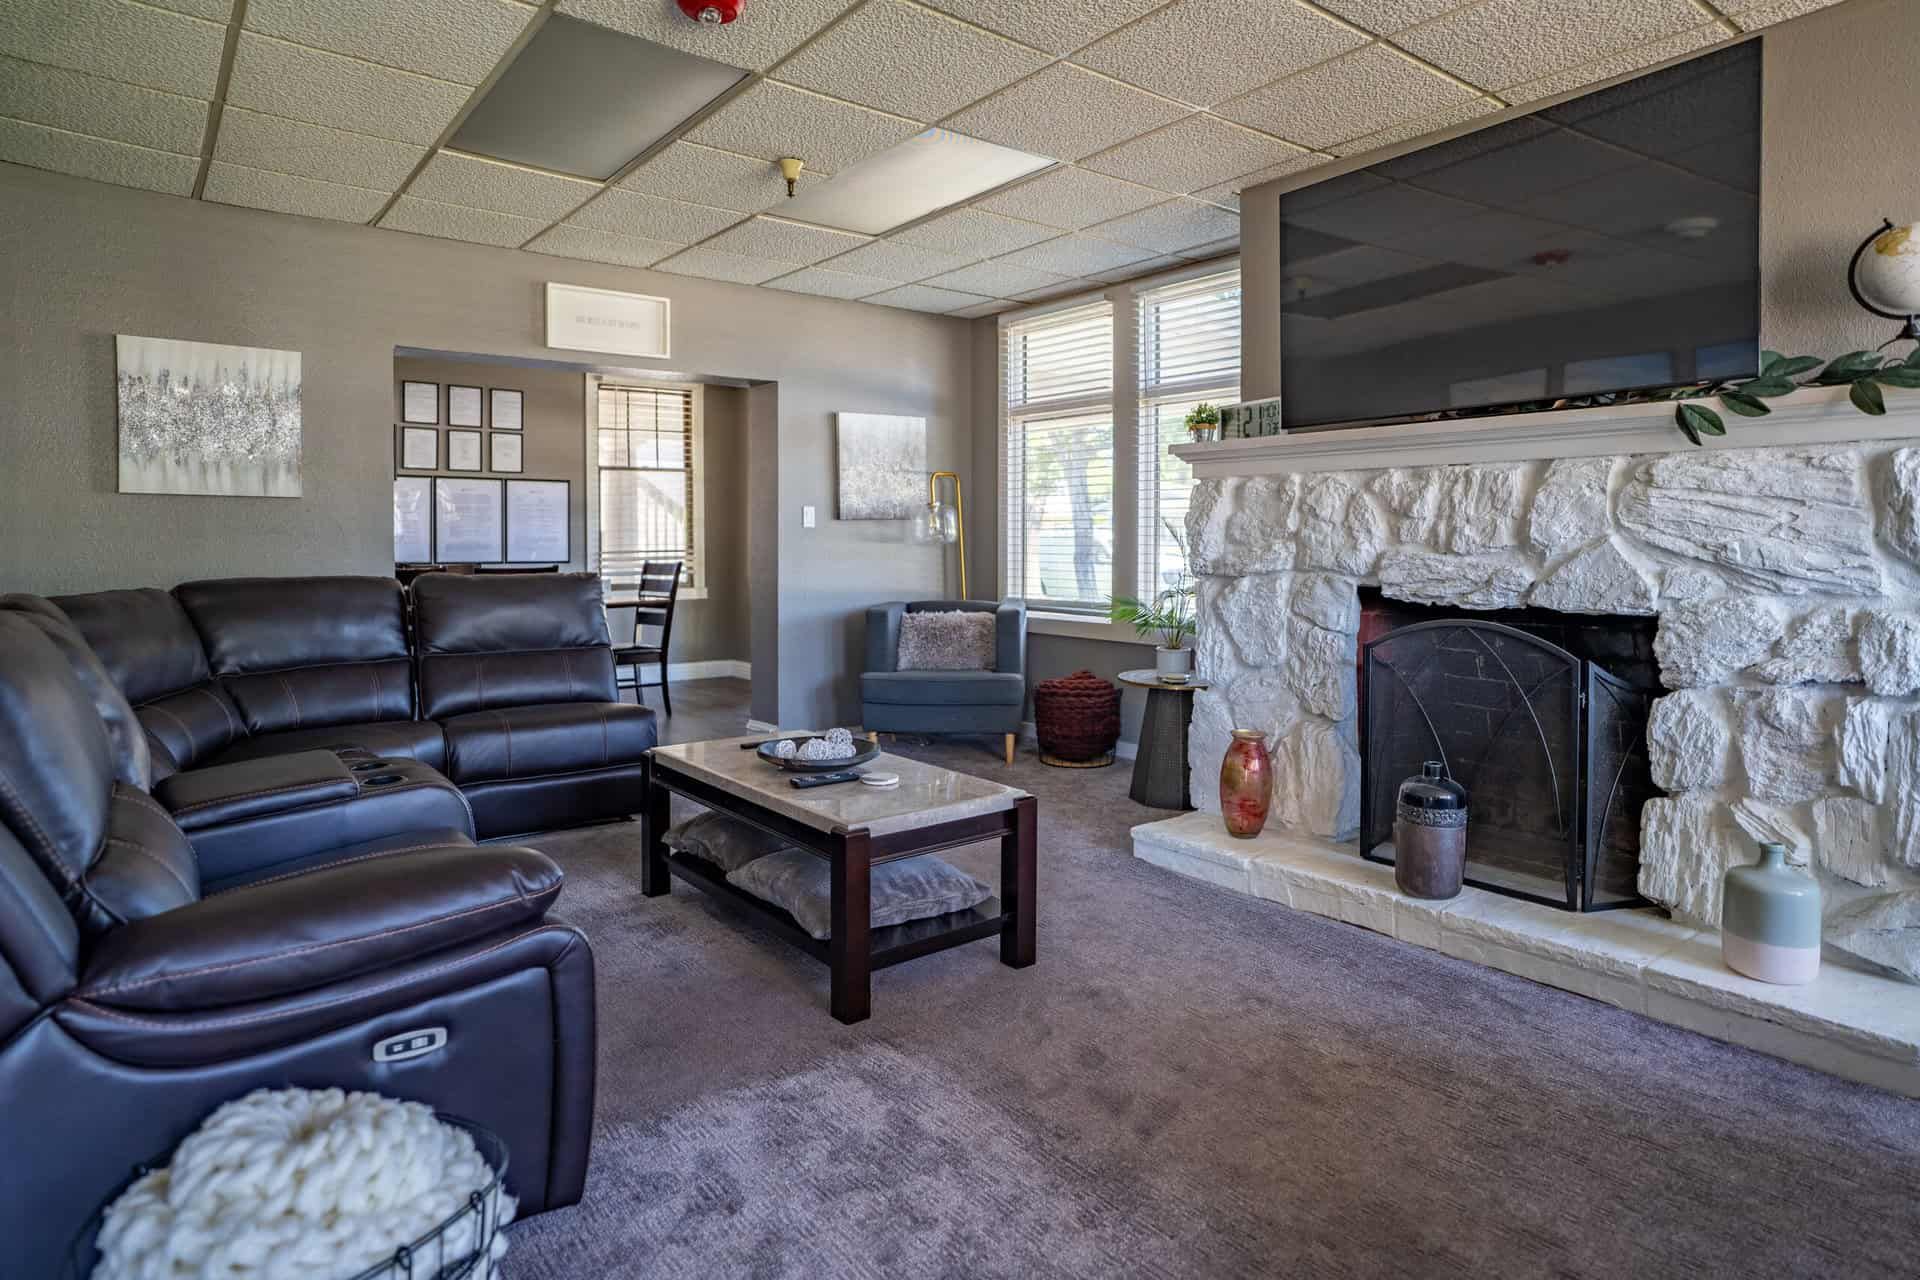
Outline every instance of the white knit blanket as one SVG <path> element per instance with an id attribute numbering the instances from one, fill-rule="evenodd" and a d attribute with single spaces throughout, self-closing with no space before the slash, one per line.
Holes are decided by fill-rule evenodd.
<path id="1" fill-rule="evenodd" d="M 171 1164 L 140 1177 L 106 1210 L 93 1280 L 183 1280 L 188 1277 L 227 1280 L 321 1280 L 350 1277 L 384 1260 L 458 1211 L 492 1176 L 468 1133 L 437 1121 L 429 1107 L 364 1092 L 262 1089 L 220 1107 L 176 1149 Z M 444 1237 L 450 1260 L 477 1247 L 480 1222 L 471 1214 Z M 497 1221 L 511 1221 L 516 1202 L 497 1190 Z M 431 1247 L 415 1269 L 429 1275 L 440 1259 Z M 504 1232 L 494 1236 L 493 1259 L 506 1252 Z"/>

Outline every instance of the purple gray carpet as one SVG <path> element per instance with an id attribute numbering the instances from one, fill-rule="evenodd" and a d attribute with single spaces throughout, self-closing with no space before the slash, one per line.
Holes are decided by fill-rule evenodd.
<path id="1" fill-rule="evenodd" d="M 557 912 L 586 929 L 597 953 L 600 1024 L 598 1131 L 584 1203 L 513 1228 L 508 1280 L 604 1277 L 1782 1275 L 1914 1275 L 1920 1252 L 1920 1105 L 1350 927 L 1211 888 L 1133 860 L 1127 828 L 1160 815 L 1126 799 L 1126 772 L 1049 770 L 1027 755 L 1009 771 L 982 746 L 901 747 L 902 751 L 1028 788 L 1041 798 L 1039 965 L 1016 973 L 987 941 L 876 974 L 872 1020 L 849 1029 L 826 1015 L 826 969 L 687 886 L 652 901 L 638 891 L 636 826 L 601 828 L 535 840 L 569 872 Z M 957 860 L 991 881 L 997 862 L 971 853 Z"/>

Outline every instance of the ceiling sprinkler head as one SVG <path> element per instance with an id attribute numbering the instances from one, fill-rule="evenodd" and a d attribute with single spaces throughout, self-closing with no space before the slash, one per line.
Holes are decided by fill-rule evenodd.
<path id="1" fill-rule="evenodd" d="M 1676 219 L 1667 223 L 1664 228 L 1667 233 L 1678 238 L 1694 240 L 1706 238 L 1720 227 L 1720 218 L 1708 215 L 1698 215 Z"/>
<path id="2" fill-rule="evenodd" d="M 678 7 L 690 19 L 705 25 L 719 25 L 732 22 L 739 16 L 742 0 L 678 0 Z"/>

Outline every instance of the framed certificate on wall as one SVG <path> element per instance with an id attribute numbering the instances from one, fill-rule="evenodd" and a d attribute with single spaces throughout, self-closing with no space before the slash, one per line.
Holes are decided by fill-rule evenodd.
<path id="1" fill-rule="evenodd" d="M 438 430 L 430 428 L 402 426 L 400 466 L 408 470 L 436 470 L 439 466 Z"/>
<path id="2" fill-rule="evenodd" d="M 408 423 L 434 425 L 439 423 L 439 384 L 431 382 L 402 381 L 402 421 Z"/>
<path id="3" fill-rule="evenodd" d="M 509 480 L 503 482 L 506 487 L 506 561 L 512 563 L 566 564 L 570 559 L 570 481 Z"/>
<path id="4" fill-rule="evenodd" d="M 428 477 L 399 476 L 394 479 L 393 505 L 394 559 L 396 564 L 425 562 L 432 559 L 432 480 Z"/>
<path id="5" fill-rule="evenodd" d="M 434 560 L 443 563 L 492 563 L 503 559 L 503 529 L 502 480 L 439 477 L 432 480 L 434 491 Z"/>
<path id="6" fill-rule="evenodd" d="M 523 436 L 516 432 L 494 432 L 489 435 L 489 470 L 496 473 L 516 474 L 523 471 Z"/>
<path id="7" fill-rule="evenodd" d="M 491 393 L 491 424 L 495 430 L 520 430 L 523 426 L 524 395 L 522 391 L 516 389 L 492 388 Z"/>
<path id="8" fill-rule="evenodd" d="M 448 430 L 447 435 L 447 470 L 479 472 L 483 470 L 482 459 L 482 432 L 475 430 Z"/>

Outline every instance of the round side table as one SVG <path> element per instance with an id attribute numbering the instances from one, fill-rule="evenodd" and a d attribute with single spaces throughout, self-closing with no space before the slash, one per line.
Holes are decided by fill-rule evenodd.
<path id="1" fill-rule="evenodd" d="M 1130 797 L 1138 803 L 1158 808 L 1192 810 L 1189 798 L 1188 728 L 1191 717 L 1191 693 L 1210 687 L 1205 680 L 1192 676 L 1185 684 L 1167 683 L 1152 668 L 1123 671 L 1116 678 L 1125 685 L 1146 689 L 1147 702 L 1136 753 Z"/>

